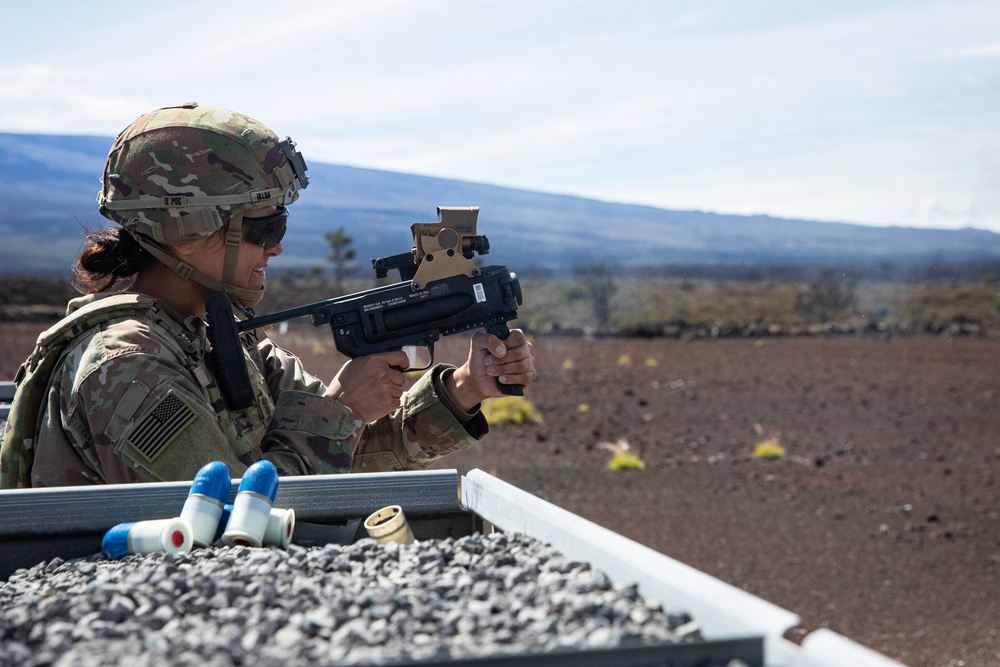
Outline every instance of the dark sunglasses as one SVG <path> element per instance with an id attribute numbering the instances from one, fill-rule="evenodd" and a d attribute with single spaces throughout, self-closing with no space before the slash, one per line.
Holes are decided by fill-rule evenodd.
<path id="1" fill-rule="evenodd" d="M 282 240 L 286 230 L 286 224 L 289 213 L 285 206 L 278 206 L 275 213 L 267 216 L 254 218 L 244 217 L 242 223 L 242 227 L 245 231 L 244 240 L 267 249 L 274 247 Z"/>

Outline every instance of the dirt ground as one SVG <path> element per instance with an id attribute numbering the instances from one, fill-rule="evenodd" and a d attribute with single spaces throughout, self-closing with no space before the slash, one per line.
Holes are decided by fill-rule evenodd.
<path id="1" fill-rule="evenodd" d="M 480 447 L 445 458 L 437 467 L 484 470 L 567 509 L 800 615 L 803 625 L 787 635 L 794 641 L 824 626 L 913 667 L 1000 666 L 1000 341 L 977 339 L 737 339 L 691 342 L 657 339 L 597 340 L 541 337 L 533 341 L 540 377 L 527 396 L 542 418 L 539 424 L 497 426 Z M 319 375 L 328 380 L 342 360 L 321 332 L 310 333 L 282 338 Z M 39 325 L 0 325 L 0 379 L 9 379 L 28 350 Z M 646 465 L 643 470 L 611 471 L 607 466 L 612 454 L 602 445 L 625 440 Z M 439 346 L 438 361 L 461 360 L 465 341 L 449 338 Z M 766 439 L 776 439 L 786 451 L 781 459 L 756 458 L 755 445 Z"/>

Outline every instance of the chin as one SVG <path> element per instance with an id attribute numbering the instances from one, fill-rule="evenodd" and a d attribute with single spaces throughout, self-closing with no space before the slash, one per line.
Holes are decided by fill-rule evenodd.
<path id="1" fill-rule="evenodd" d="M 261 300 L 264 294 L 264 290 L 261 286 L 260 288 L 248 288 L 251 289 L 259 289 L 259 294 L 253 299 L 238 298 L 239 301 L 244 307 L 251 308 L 255 307 Z"/>

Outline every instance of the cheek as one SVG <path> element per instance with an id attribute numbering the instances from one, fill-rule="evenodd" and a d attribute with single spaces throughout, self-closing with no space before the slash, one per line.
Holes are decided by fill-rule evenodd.
<path id="1" fill-rule="evenodd" d="M 240 263 L 246 270 L 251 271 L 262 263 L 264 253 L 262 247 L 250 244 L 244 244 L 240 254 Z"/>
<path id="2" fill-rule="evenodd" d="M 262 279 L 256 269 L 266 263 L 266 258 L 263 249 L 259 246 L 252 246 L 252 250 L 245 253 L 241 251 L 238 273 L 240 282 L 244 282 L 252 286 L 259 286 L 258 282 Z"/>

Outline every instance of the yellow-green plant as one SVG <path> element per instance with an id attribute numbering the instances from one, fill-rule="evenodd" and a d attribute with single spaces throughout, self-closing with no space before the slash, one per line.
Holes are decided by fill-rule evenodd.
<path id="1" fill-rule="evenodd" d="M 645 464 L 638 456 L 630 450 L 630 446 L 626 439 L 622 438 L 615 443 L 601 443 L 601 447 L 610 451 L 613 455 L 607 467 L 612 470 L 632 470 L 636 469 L 640 470 L 645 468 Z"/>
<path id="2" fill-rule="evenodd" d="M 640 470 L 645 468 L 645 464 L 636 454 L 625 451 L 619 451 L 614 454 L 607 467 L 612 470 L 621 470 L 638 469 Z"/>
<path id="3" fill-rule="evenodd" d="M 505 396 L 490 399 L 483 403 L 482 412 L 491 425 L 509 424 L 523 424 L 540 422 L 541 418 L 531 403 L 522 396 Z"/>
<path id="4" fill-rule="evenodd" d="M 785 449 L 775 438 L 770 438 L 756 444 L 754 456 L 757 458 L 772 459 L 779 459 L 785 455 Z"/>

